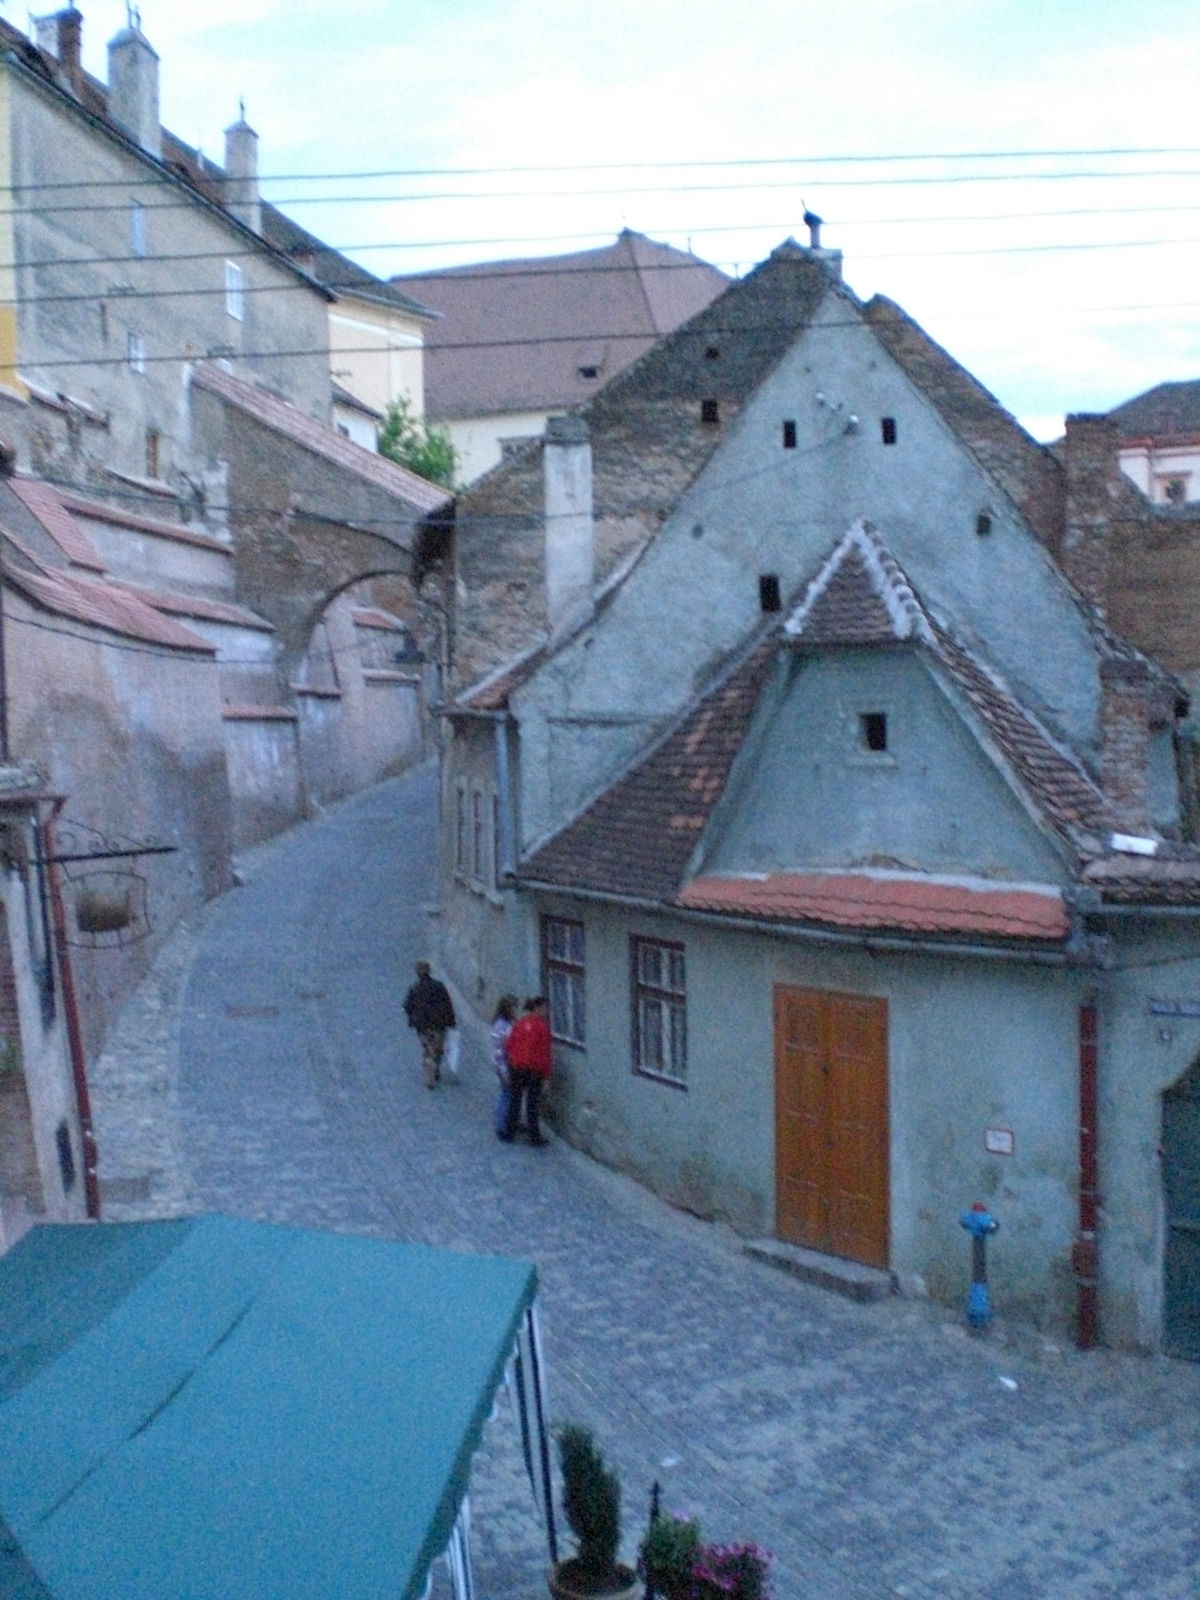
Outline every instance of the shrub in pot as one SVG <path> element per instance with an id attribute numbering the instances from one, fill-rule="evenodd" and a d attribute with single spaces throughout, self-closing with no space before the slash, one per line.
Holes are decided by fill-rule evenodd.
<path id="1" fill-rule="evenodd" d="M 550 1575 L 550 1591 L 555 1600 L 637 1600 L 641 1587 L 633 1569 L 617 1560 L 620 1540 L 620 1487 L 616 1472 L 607 1466 L 590 1428 L 571 1423 L 559 1427 L 557 1439 L 563 1487 L 562 1507 L 577 1544 L 577 1555 L 557 1563 Z"/>

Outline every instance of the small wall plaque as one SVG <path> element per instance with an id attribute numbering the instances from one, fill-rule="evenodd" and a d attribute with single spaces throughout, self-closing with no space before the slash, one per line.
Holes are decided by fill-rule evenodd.
<path id="1" fill-rule="evenodd" d="M 991 1154 L 1010 1156 L 1015 1155 L 1015 1135 L 1012 1129 L 993 1127 L 985 1129 L 984 1142 L 986 1151 Z"/>

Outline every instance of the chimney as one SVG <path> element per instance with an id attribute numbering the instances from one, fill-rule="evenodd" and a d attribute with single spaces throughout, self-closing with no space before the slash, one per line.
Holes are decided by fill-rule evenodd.
<path id="1" fill-rule="evenodd" d="M 1067 416 L 1065 444 L 1066 501 L 1064 535 L 1060 557 L 1063 570 L 1090 605 L 1103 617 L 1106 611 L 1110 545 L 1113 534 L 1115 502 L 1119 487 L 1119 428 L 1117 422 L 1105 414 L 1074 414 Z"/>
<path id="2" fill-rule="evenodd" d="M 586 422 L 577 415 L 551 416 L 546 423 L 543 445 L 546 598 L 548 623 L 552 633 L 591 604 L 594 580 L 593 489 L 592 452 Z"/>
<path id="3" fill-rule="evenodd" d="M 1149 764 L 1153 693 L 1149 669 L 1142 660 L 1105 659 L 1100 666 L 1101 698 L 1100 714 L 1101 786 L 1107 802 L 1110 822 L 1115 831 L 1145 837 L 1151 830 L 1151 806 Z"/>
<path id="4" fill-rule="evenodd" d="M 159 117 L 158 56 L 137 26 L 132 23 L 113 38 L 108 47 L 108 111 L 110 119 L 119 126 L 149 155 L 161 161 L 161 127 Z"/>
<path id="5" fill-rule="evenodd" d="M 225 175 L 224 186 L 226 207 L 236 218 L 257 233 L 261 233 L 261 202 L 258 171 L 258 135 L 246 121 L 243 102 L 239 108 L 239 119 L 225 130 Z"/>
<path id="6" fill-rule="evenodd" d="M 55 13 L 32 19 L 35 31 L 35 43 L 41 51 L 57 60 L 72 90 L 76 89 L 82 72 L 81 55 L 82 15 L 73 4 Z"/>

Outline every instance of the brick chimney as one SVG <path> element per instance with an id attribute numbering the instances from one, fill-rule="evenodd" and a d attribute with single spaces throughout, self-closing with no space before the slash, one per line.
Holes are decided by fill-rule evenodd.
<path id="1" fill-rule="evenodd" d="M 1149 765 L 1150 735 L 1154 707 L 1152 677 L 1146 664 L 1138 660 L 1108 659 L 1100 664 L 1101 697 L 1100 718 L 1101 785 L 1108 804 L 1109 818 L 1114 831 L 1143 836 L 1151 832 L 1151 803 Z"/>
<path id="2" fill-rule="evenodd" d="M 239 108 L 239 119 L 225 130 L 225 174 L 224 187 L 226 208 L 237 218 L 256 233 L 261 233 L 261 202 L 258 166 L 259 136 L 245 120 L 244 104 Z"/>
<path id="3" fill-rule="evenodd" d="M 1106 611 L 1110 544 L 1112 539 L 1116 497 L 1119 490 L 1119 430 L 1117 422 L 1105 414 L 1078 414 L 1067 415 L 1065 447 L 1066 490 L 1065 526 L 1061 555 L 1062 568 L 1089 604 L 1103 617 Z"/>
<path id="4" fill-rule="evenodd" d="M 576 415 L 551 416 L 546 423 L 543 445 L 546 598 L 548 623 L 552 633 L 592 601 L 594 578 L 594 544 L 592 452 L 586 421 Z"/>
<path id="5" fill-rule="evenodd" d="M 32 19 L 37 47 L 58 62 L 67 86 L 76 93 L 82 71 L 82 14 L 72 4 L 58 12 Z"/>
<path id="6" fill-rule="evenodd" d="M 110 119 L 119 126 L 148 154 L 161 160 L 161 129 L 159 113 L 158 56 L 137 26 L 130 25 L 117 34 L 108 45 L 108 111 Z"/>

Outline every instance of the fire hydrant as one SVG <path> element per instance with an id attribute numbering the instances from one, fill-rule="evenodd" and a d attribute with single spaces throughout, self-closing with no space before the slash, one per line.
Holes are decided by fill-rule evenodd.
<path id="1" fill-rule="evenodd" d="M 983 1329 L 991 1319 L 992 1311 L 986 1264 L 986 1241 L 988 1236 L 998 1230 L 999 1223 L 982 1203 L 977 1202 L 960 1217 L 960 1223 L 972 1235 L 972 1279 L 968 1297 L 966 1314 L 968 1325 L 975 1330 Z"/>

